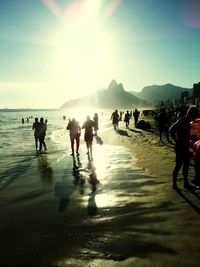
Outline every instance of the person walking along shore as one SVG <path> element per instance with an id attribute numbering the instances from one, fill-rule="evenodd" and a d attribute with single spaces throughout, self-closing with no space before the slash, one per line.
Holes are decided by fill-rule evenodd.
<path id="1" fill-rule="evenodd" d="M 91 117 L 87 116 L 85 121 L 82 127 L 82 129 L 85 129 L 84 139 L 86 143 L 87 150 L 87 154 L 92 156 L 92 149 L 93 137 L 94 121 L 89 118 Z"/>
<path id="2" fill-rule="evenodd" d="M 79 155 L 80 135 L 81 137 L 81 128 L 78 121 L 77 122 L 75 118 L 71 119 L 73 120 L 70 120 L 66 128 L 68 131 L 69 129 L 69 133 L 71 145 L 71 152 L 72 152 L 71 154 L 73 157 L 74 153 L 74 144 L 76 140 L 76 154 Z"/>

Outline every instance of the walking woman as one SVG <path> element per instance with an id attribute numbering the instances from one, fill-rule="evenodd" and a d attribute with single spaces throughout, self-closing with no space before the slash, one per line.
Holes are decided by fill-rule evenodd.
<path id="1" fill-rule="evenodd" d="M 91 117 L 87 116 L 85 121 L 82 127 L 82 129 L 85 129 L 84 139 L 86 143 L 87 150 L 87 154 L 92 156 L 92 149 L 93 137 L 94 121 L 89 118 Z"/>

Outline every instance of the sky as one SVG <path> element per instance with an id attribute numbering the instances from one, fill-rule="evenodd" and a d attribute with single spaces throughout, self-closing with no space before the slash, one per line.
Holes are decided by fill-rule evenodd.
<path id="1" fill-rule="evenodd" d="M 114 78 L 118 83 L 122 83 L 126 91 L 141 91 L 143 87 L 155 84 L 161 85 L 168 83 L 192 89 L 193 83 L 200 82 L 200 0 L 0 0 L 0 108 L 58 108 L 66 101 L 94 93 L 99 89 L 106 88 Z"/>

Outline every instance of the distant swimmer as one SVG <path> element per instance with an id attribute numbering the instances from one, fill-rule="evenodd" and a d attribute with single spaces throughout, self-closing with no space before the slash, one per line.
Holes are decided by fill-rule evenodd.
<path id="1" fill-rule="evenodd" d="M 92 149 L 93 137 L 94 121 L 89 118 L 91 117 L 87 116 L 85 121 L 82 127 L 82 129 L 85 129 L 84 139 L 86 143 L 87 150 L 87 154 L 92 156 Z"/>
<path id="2" fill-rule="evenodd" d="M 24 122 L 24 118 L 22 118 L 22 124 L 24 124 L 25 120 Z"/>
<path id="3" fill-rule="evenodd" d="M 46 135 L 47 125 L 45 123 L 43 118 L 40 118 L 39 134 L 39 140 L 40 146 L 39 150 L 40 152 L 42 151 L 42 147 L 44 146 L 44 150 L 48 150 L 47 149 L 45 141 L 45 137 Z"/>
<path id="4" fill-rule="evenodd" d="M 80 135 L 81 137 L 81 128 L 78 121 L 77 122 L 75 118 L 71 119 L 73 120 L 69 120 L 69 122 L 66 128 L 68 130 L 69 130 L 70 139 L 71 145 L 71 150 L 72 154 L 71 154 L 73 157 L 74 153 L 74 143 L 76 140 L 76 154 L 79 155 Z"/>
<path id="5" fill-rule="evenodd" d="M 36 152 L 38 149 L 39 136 L 40 132 L 40 124 L 37 117 L 36 119 L 35 117 L 35 122 L 33 123 L 32 128 L 34 130 L 35 144 Z"/>

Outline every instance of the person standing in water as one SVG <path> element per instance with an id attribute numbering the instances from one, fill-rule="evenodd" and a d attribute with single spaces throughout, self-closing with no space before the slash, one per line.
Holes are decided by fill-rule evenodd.
<path id="1" fill-rule="evenodd" d="M 79 148 L 81 132 L 81 128 L 79 124 L 75 119 L 74 117 L 71 121 L 70 119 L 69 122 L 66 128 L 68 130 L 69 130 L 70 139 L 71 145 L 71 152 L 72 152 L 71 154 L 73 157 L 74 153 L 74 143 L 76 140 L 76 154 L 79 155 Z"/>
<path id="2" fill-rule="evenodd" d="M 94 121 L 89 118 L 91 117 L 87 116 L 85 121 L 82 127 L 82 129 L 85 129 L 84 139 L 86 143 L 87 150 L 87 154 L 92 156 L 92 149 L 93 137 Z"/>
<path id="3" fill-rule="evenodd" d="M 46 132 L 47 128 L 47 124 L 45 123 L 43 118 L 40 118 L 40 122 L 39 125 L 40 123 L 39 130 L 39 140 L 40 146 L 39 150 L 41 153 L 42 149 L 42 146 L 44 146 L 44 150 L 46 151 L 47 149 L 45 141 Z"/>
<path id="4" fill-rule="evenodd" d="M 35 144 L 36 152 L 38 150 L 38 146 L 40 131 L 40 124 L 37 117 L 36 119 L 35 117 L 35 122 L 33 123 L 32 128 L 34 131 Z"/>

